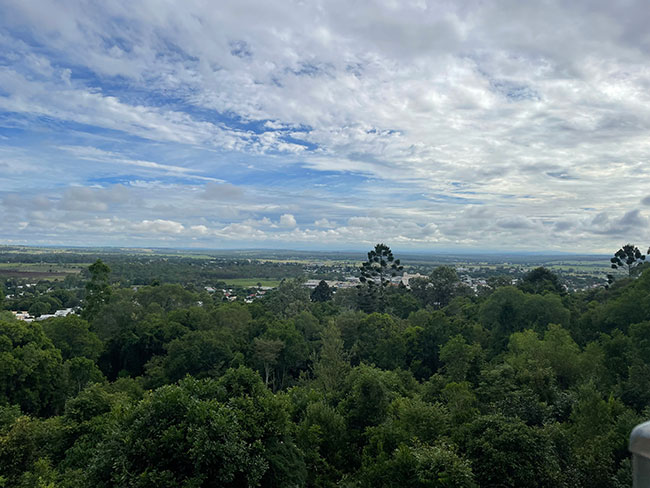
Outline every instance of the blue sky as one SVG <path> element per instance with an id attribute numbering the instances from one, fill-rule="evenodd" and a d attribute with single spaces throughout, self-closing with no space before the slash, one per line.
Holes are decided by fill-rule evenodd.
<path id="1" fill-rule="evenodd" d="M 0 7 L 0 243 L 230 248 L 245 247 L 325 249 L 364 249 L 381 241 L 396 249 L 431 250 L 467 249 L 608 252 L 629 241 L 642 247 L 650 244 L 650 10 L 645 2 L 628 1 L 624 9 L 612 2 L 435 1 L 283 2 L 242 1 L 218 5 L 203 1 L 166 2 L 8 1 Z"/>

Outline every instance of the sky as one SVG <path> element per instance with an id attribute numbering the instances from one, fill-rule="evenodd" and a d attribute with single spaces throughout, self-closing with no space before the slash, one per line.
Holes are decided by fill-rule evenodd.
<path id="1" fill-rule="evenodd" d="M 630 241 L 644 250 L 650 243 L 650 12 L 647 1 L 437 1 L 239 0 L 235 2 L 140 0 L 85 1 L 3 0 L 0 4 L 0 244 L 220 248 L 365 249 L 381 241 L 398 250 L 430 250 L 611 252 Z"/>

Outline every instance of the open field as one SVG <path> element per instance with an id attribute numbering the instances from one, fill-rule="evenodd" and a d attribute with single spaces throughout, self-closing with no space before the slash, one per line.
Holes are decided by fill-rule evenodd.
<path id="1" fill-rule="evenodd" d="M 271 287 L 275 287 L 281 282 L 278 280 L 274 280 L 251 278 L 246 278 L 242 279 L 228 279 L 220 280 L 226 282 L 226 284 L 230 286 L 247 287 L 254 287 L 259 285 L 264 286 Z"/>
<path id="2" fill-rule="evenodd" d="M 84 269 L 88 267 L 90 263 L 67 263 L 63 264 L 51 263 L 0 263 L 0 278 L 5 279 L 13 278 L 31 280 L 55 280 L 64 279 L 67 275 L 74 274 L 78 274 Z"/>

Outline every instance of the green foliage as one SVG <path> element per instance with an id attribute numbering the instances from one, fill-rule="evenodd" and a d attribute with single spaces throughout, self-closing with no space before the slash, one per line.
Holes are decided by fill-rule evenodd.
<path id="1" fill-rule="evenodd" d="M 495 415 L 482 416 L 463 426 L 455 435 L 462 451 L 471 462 L 474 475 L 480 487 L 538 487 L 561 486 L 561 479 L 558 460 L 551 440 L 544 430 L 526 425 L 519 419 Z"/>
<path id="2" fill-rule="evenodd" d="M 291 317 L 303 311 L 307 310 L 310 302 L 310 297 L 309 290 L 303 285 L 303 281 L 298 279 L 292 280 L 283 280 L 276 289 L 271 292 L 266 304 L 269 311 L 275 316 L 281 318 Z"/>
<path id="3" fill-rule="evenodd" d="M 36 301 L 29 307 L 28 311 L 30 315 L 37 317 L 46 314 L 50 312 L 51 306 L 47 303 L 43 301 Z"/>
<path id="4" fill-rule="evenodd" d="M 564 292 L 563 286 L 560 282 L 559 278 L 556 274 L 544 267 L 538 267 L 528 272 L 520 281 L 517 286 L 523 291 L 529 293 L 535 293 L 539 294 L 547 292 L 559 294 Z"/>
<path id="5" fill-rule="evenodd" d="M 388 288 L 385 297 L 385 311 L 401 319 L 405 319 L 412 313 L 419 309 L 419 305 L 418 301 L 411 292 L 402 286 Z"/>
<path id="6" fill-rule="evenodd" d="M 96 334 L 90 331 L 90 326 L 88 322 L 75 315 L 70 315 L 66 317 L 51 318 L 42 322 L 42 326 L 45 333 L 55 346 L 61 351 L 62 357 L 65 360 L 78 357 L 84 357 L 96 361 L 101 353 L 103 346 L 101 341 Z"/>
<path id="7" fill-rule="evenodd" d="M 91 459 L 89 469 L 90 479 L 96 486 L 133 485 L 148 487 L 205 486 L 207 482 L 214 486 L 254 486 L 261 482 L 265 486 L 286 486 L 302 482 L 305 472 L 300 454 L 288 435 L 288 425 L 281 403 L 269 393 L 258 387 L 254 388 L 255 396 L 232 396 L 225 399 L 224 386 L 210 380 L 200 381 L 188 379 L 176 385 L 165 386 L 149 394 L 132 409 L 116 413 L 115 424 L 109 437 L 98 446 Z"/>
<path id="8" fill-rule="evenodd" d="M 344 348 L 340 330 L 334 324 L 330 324 L 322 333 L 322 346 L 317 359 L 313 365 L 313 372 L 317 384 L 326 395 L 332 396 L 338 394 L 350 368 Z"/>
<path id="9" fill-rule="evenodd" d="M 222 371 L 226 369 L 233 357 L 229 342 L 229 336 L 215 330 L 202 330 L 188 332 L 180 338 L 172 340 L 166 347 L 167 353 L 164 358 L 163 366 L 166 377 L 168 383 L 175 382 L 188 374 L 198 378 L 209 376 L 218 377 Z"/>
<path id="10" fill-rule="evenodd" d="M 368 252 L 367 259 L 360 267 L 361 275 L 359 280 L 363 283 L 367 283 L 371 286 L 379 286 L 381 289 L 389 284 L 391 278 L 396 276 L 403 268 L 400 264 L 400 260 L 394 258 L 392 251 L 387 245 L 380 243 L 375 246 L 375 248 Z"/>
<path id="11" fill-rule="evenodd" d="M 323 401 L 318 401 L 307 405 L 304 416 L 297 428 L 297 444 L 305 454 L 305 459 L 310 467 L 308 471 L 308 486 L 334 486 L 341 477 L 346 463 L 345 455 L 348 439 L 344 417 Z"/>
<path id="12" fill-rule="evenodd" d="M 465 296 L 471 294 L 471 289 L 462 283 L 455 269 L 449 266 L 439 266 L 434 269 L 428 278 L 416 278 L 410 281 L 411 288 L 414 295 L 424 307 L 430 306 L 437 310 L 446 307 L 451 302 L 454 297 L 461 296 Z"/>
<path id="13" fill-rule="evenodd" d="M 610 333 L 616 329 L 626 332 L 631 324 L 639 323 L 650 319 L 650 279 L 650 273 L 643 273 L 638 279 L 624 284 L 619 287 L 609 291 L 605 301 L 601 303 L 594 303 L 588 311 L 581 317 L 580 326 L 588 340 L 595 340 L 601 332 Z"/>
<path id="14" fill-rule="evenodd" d="M 5 477 L 7 486 L 27 487 L 34 482 L 38 482 L 38 475 L 47 473 L 47 479 L 53 479 L 57 476 L 51 471 L 49 460 L 60 458 L 68 447 L 66 441 L 68 430 L 60 417 L 55 417 L 43 420 L 20 415 L 13 423 L 10 428 L 0 435 L 0 473 Z M 43 469 L 45 463 L 48 469 Z"/>
<path id="15" fill-rule="evenodd" d="M 425 379 L 437 372 L 441 365 L 439 354 L 440 346 L 447 342 L 452 332 L 451 325 L 448 318 L 440 311 L 431 312 L 421 309 L 411 314 L 408 319 L 408 325 L 403 334 L 406 345 L 406 360 L 410 370 L 415 374 L 418 379 Z"/>
<path id="16" fill-rule="evenodd" d="M 101 383 L 105 381 L 105 378 L 95 363 L 90 359 L 83 357 L 75 357 L 64 362 L 64 367 L 67 383 L 66 394 L 73 395 L 78 393 L 87 385 L 93 383 Z"/>
<path id="17" fill-rule="evenodd" d="M 631 277 L 636 269 L 645 261 L 646 257 L 637 247 L 631 244 L 627 244 L 618 250 L 610 260 L 612 269 L 620 269 L 627 272 L 629 277 Z"/>
<path id="18" fill-rule="evenodd" d="M 399 488 L 405 486 L 417 488 L 471 488 L 476 486 L 470 463 L 455 453 L 453 448 L 443 443 L 433 445 L 417 444 L 413 446 L 400 445 L 387 460 L 369 460 L 361 475 L 361 487 L 374 487 L 378 486 Z"/>
<path id="19" fill-rule="evenodd" d="M 111 288 L 109 284 L 109 277 L 111 270 L 101 259 L 97 259 L 95 263 L 89 266 L 88 270 L 91 276 L 90 280 L 86 285 L 86 296 L 83 311 L 84 318 L 91 319 L 98 314 L 103 304 L 107 301 L 111 294 Z"/>
<path id="20" fill-rule="evenodd" d="M 528 295 L 513 287 L 501 287 L 491 294 L 481 306 L 480 311 L 480 321 L 492 334 L 493 347 L 498 351 L 503 349 L 511 333 L 521 331 L 527 328 L 532 328 L 542 332 L 551 323 L 567 325 L 570 317 L 570 313 L 557 295 Z"/>
<path id="21" fill-rule="evenodd" d="M 325 280 L 321 280 L 317 286 L 314 289 L 311 294 L 311 300 L 315 302 L 325 302 L 331 300 L 333 295 L 331 290 L 329 286 Z"/>
<path id="22" fill-rule="evenodd" d="M 481 358 L 482 352 L 482 347 L 478 344 L 468 345 L 463 335 L 457 335 L 449 340 L 445 345 L 440 347 L 440 359 L 444 366 L 444 371 L 447 378 L 451 381 L 458 382 L 467 380 L 470 370 L 473 366 L 476 371 L 480 367 L 475 363 Z"/>
<path id="23" fill-rule="evenodd" d="M 193 287 L 161 283 L 136 289 L 109 284 L 109 267 L 100 262 L 91 266 L 84 314 L 31 323 L 15 321 L 9 313 L 0 315 L 0 486 L 69 488 L 199 486 L 341 487 L 392 486 L 501 486 L 616 487 L 629 485 L 630 467 L 627 439 L 631 428 L 650 416 L 650 273 L 590 292 L 565 292 L 557 277 L 544 268 L 533 269 L 515 286 L 500 286 L 488 293 L 468 294 L 452 268 L 440 267 L 412 288 L 370 285 L 337 292 L 333 300 L 316 301 L 299 280 L 286 280 L 269 297 L 250 304 L 220 302 L 220 296 L 195 291 Z M 59 293 L 42 283 L 28 301 L 54 307 L 78 299 L 71 281 Z M 386 256 L 375 262 L 377 284 L 387 283 L 393 266 Z M 168 272 L 159 261 L 155 272 L 163 278 Z"/>
<path id="24" fill-rule="evenodd" d="M 24 412 L 39 415 L 50 415 L 58 411 L 62 405 L 64 397 L 65 376 L 60 351 L 56 349 L 44 333 L 40 324 L 0 320 L 0 403 L 9 404 L 18 404 Z"/>

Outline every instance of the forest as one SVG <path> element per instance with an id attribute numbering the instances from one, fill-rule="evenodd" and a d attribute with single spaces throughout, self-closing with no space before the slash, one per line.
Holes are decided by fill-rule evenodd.
<path id="1" fill-rule="evenodd" d="M 312 291 L 298 277 L 283 280 L 277 288 L 252 303 L 230 302 L 195 287 L 165 282 L 173 267 L 149 284 L 135 287 L 110 280 L 112 269 L 99 259 L 69 286 L 49 292 L 64 306 L 78 307 L 78 313 L 29 323 L 14 318 L 8 297 L 0 296 L 0 356 L 0 487 L 34 488 L 175 487 L 631 487 L 631 464 L 626 442 L 632 427 L 650 418 L 650 273 L 640 258 L 612 257 L 612 275 L 608 285 L 570 293 L 556 274 L 542 267 L 532 269 L 514 284 L 509 277 L 495 278 L 479 294 L 462 283 L 453 267 L 441 266 L 407 286 L 395 286 L 390 280 L 402 267 L 387 246 L 377 245 L 358 272 L 362 282 L 356 288 L 333 290 L 323 281 Z"/>

